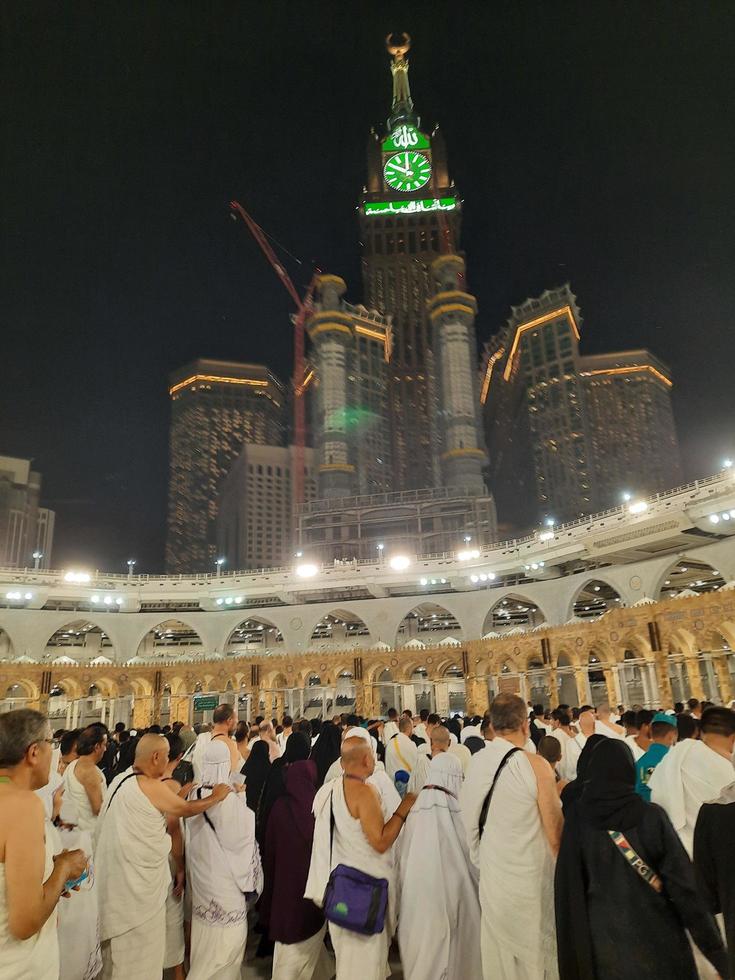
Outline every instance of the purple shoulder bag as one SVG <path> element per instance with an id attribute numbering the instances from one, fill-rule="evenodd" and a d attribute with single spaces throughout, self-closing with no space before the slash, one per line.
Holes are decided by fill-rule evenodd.
<path id="1" fill-rule="evenodd" d="M 327 920 L 345 929 L 365 935 L 375 935 L 381 933 L 384 928 L 388 897 L 388 879 L 374 877 L 359 870 L 340 863 L 331 872 L 324 896 L 323 909 Z M 335 823 L 333 807 L 333 797 L 330 797 L 330 865 L 333 845 Z"/>

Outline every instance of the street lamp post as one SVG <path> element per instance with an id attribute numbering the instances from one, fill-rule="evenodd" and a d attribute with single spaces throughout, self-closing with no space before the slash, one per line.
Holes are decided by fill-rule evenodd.
<path id="1" fill-rule="evenodd" d="M 219 578 L 221 574 L 221 570 L 226 560 L 223 556 L 215 560 L 216 572 L 216 576 Z"/>
<path id="2" fill-rule="evenodd" d="M 40 566 L 40 561 L 44 556 L 41 551 L 35 550 L 32 555 L 34 562 L 34 570 L 38 570 Z"/>
<path id="3" fill-rule="evenodd" d="M 128 573 L 128 578 L 131 579 L 133 575 L 133 570 L 136 564 L 136 560 L 130 559 L 127 561 Z"/>
<path id="4" fill-rule="evenodd" d="M 379 560 L 381 564 L 383 563 L 384 553 L 384 547 L 385 547 L 383 543 L 378 543 L 376 547 L 379 554 Z"/>

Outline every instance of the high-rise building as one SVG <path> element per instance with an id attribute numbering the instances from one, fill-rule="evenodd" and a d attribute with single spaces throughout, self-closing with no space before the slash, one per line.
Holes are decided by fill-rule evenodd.
<path id="1" fill-rule="evenodd" d="M 255 569 L 281 566 L 292 561 L 294 542 L 293 513 L 293 485 L 292 476 L 295 463 L 295 447 L 256 445 L 246 443 L 224 479 L 220 490 L 217 523 L 217 554 L 225 558 L 227 570 Z M 316 483 L 313 463 L 314 449 L 306 448 L 304 452 L 304 496 L 307 503 L 315 497 Z"/>
<path id="2" fill-rule="evenodd" d="M 390 412 L 388 390 L 391 350 L 391 318 L 344 301 L 345 282 L 337 276 L 323 275 L 318 278 L 313 314 L 306 325 L 312 345 L 310 356 L 311 375 L 312 424 L 317 462 L 319 496 L 326 498 L 389 491 L 392 487 Z"/>
<path id="3" fill-rule="evenodd" d="M 459 203 L 448 177 L 443 143 L 436 129 L 431 135 L 421 131 L 408 88 L 407 41 L 392 47 L 393 103 L 385 139 L 373 134 L 368 149 L 368 181 L 361 205 L 365 302 L 380 309 L 390 321 L 390 332 L 377 313 L 372 322 L 359 324 L 343 300 L 346 284 L 335 276 L 322 276 L 318 284 L 316 310 L 308 325 L 317 389 L 315 393 L 314 440 L 319 477 L 318 498 L 300 509 L 297 530 L 299 548 L 313 558 L 344 560 L 374 557 L 377 547 L 421 554 L 456 550 L 467 536 L 486 545 L 495 538 L 495 507 L 484 480 L 487 460 L 480 417 L 475 326 L 476 300 L 466 289 L 464 259 L 455 252 L 459 226 Z M 362 430 L 363 405 L 370 404 L 369 427 Z M 392 481 L 388 473 L 392 447 Z"/>
<path id="4" fill-rule="evenodd" d="M 506 327 L 487 344 L 482 389 L 490 479 L 502 517 L 524 527 L 546 517 L 560 522 L 617 505 L 625 488 L 638 493 L 654 492 L 679 482 L 679 457 L 670 398 L 671 381 L 668 369 L 645 350 L 588 356 L 579 352 L 582 318 L 568 283 L 514 307 Z"/>
<path id="5" fill-rule="evenodd" d="M 588 355 L 581 358 L 580 365 L 589 422 L 595 489 L 595 509 L 603 510 L 620 504 L 621 491 L 646 494 L 680 485 L 682 479 L 678 443 L 671 401 L 672 380 L 669 368 L 646 350 L 633 350 L 611 354 Z"/>
<path id="6" fill-rule="evenodd" d="M 50 567 L 52 551 L 55 513 L 39 506 L 41 483 L 41 475 L 32 469 L 30 460 L 4 456 L 0 456 L 0 566 L 11 567 Z M 34 559 L 34 552 L 42 557 Z"/>
<path id="7" fill-rule="evenodd" d="M 460 224 L 460 201 L 448 173 L 444 140 L 437 126 L 430 133 L 421 129 L 421 121 L 415 111 L 408 80 L 408 38 L 404 35 L 402 43 L 388 47 L 392 55 L 393 97 L 385 135 L 371 132 L 367 150 L 367 179 L 359 210 L 360 216 L 364 303 L 392 316 L 393 348 L 390 377 L 393 452 L 394 490 L 423 488 L 441 484 L 441 472 L 436 451 L 437 401 L 435 386 L 435 344 L 426 304 L 434 292 L 429 265 L 440 253 L 456 251 Z"/>
<path id="8" fill-rule="evenodd" d="M 172 573 L 212 570 L 217 553 L 216 521 L 221 484 L 244 444 L 285 446 L 287 418 L 286 391 L 276 376 L 266 366 L 226 361 L 199 359 L 175 372 L 170 378 L 171 415 L 169 473 L 168 530 L 166 550 L 166 569 Z"/>

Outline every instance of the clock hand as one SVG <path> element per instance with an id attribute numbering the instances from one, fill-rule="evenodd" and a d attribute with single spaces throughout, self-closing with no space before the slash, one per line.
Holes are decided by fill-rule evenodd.
<path id="1" fill-rule="evenodd" d="M 405 175 L 409 175 L 412 173 L 411 170 L 398 166 L 399 165 L 395 163 L 391 163 L 387 165 L 396 170 L 397 170 Z"/>

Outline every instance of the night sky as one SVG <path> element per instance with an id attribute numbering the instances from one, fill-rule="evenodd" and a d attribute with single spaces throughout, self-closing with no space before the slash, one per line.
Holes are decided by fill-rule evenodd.
<path id="1" fill-rule="evenodd" d="M 389 112 L 391 84 L 383 37 L 393 29 L 412 33 L 411 91 L 425 127 L 437 120 L 446 134 L 451 172 L 465 201 L 463 240 L 471 289 L 479 298 L 478 335 L 483 342 L 506 320 L 510 305 L 569 279 L 582 307 L 584 352 L 646 346 L 672 366 L 674 401 L 687 478 L 711 473 L 735 447 L 733 386 L 735 259 L 735 8 L 731 3 L 498 2 L 383 3 L 286 0 L 104 2 L 5 0 L 1 12 L 2 199 L 0 452 L 33 458 L 44 479 L 44 502 L 57 510 L 56 568 L 74 562 L 121 572 L 131 556 L 142 572 L 162 569 L 166 503 L 169 371 L 197 355 L 263 361 L 285 377 L 290 371 L 290 300 L 245 229 L 229 220 L 228 201 L 235 196 L 302 264 L 287 262 L 298 287 L 309 282 L 312 262 L 349 280 L 349 299 L 360 299 L 357 201 L 364 179 L 366 136 Z"/>

